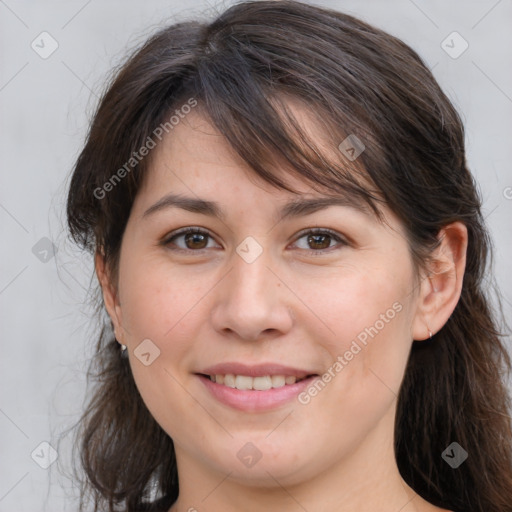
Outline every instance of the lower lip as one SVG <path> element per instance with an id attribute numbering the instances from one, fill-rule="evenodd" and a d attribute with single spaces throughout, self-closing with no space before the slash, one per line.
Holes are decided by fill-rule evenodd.
<path id="1" fill-rule="evenodd" d="M 213 382 L 210 378 L 203 375 L 197 375 L 209 391 L 218 401 L 235 409 L 247 412 L 256 412 L 274 409 L 279 407 L 291 401 L 317 378 L 317 376 L 312 376 L 293 384 L 262 391 L 256 390 L 241 390 Z"/>

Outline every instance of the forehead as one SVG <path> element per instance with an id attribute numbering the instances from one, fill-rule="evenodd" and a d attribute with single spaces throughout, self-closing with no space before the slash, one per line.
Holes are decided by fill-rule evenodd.
<path id="1" fill-rule="evenodd" d="M 150 164 L 143 181 L 143 189 L 158 189 L 163 185 L 185 187 L 193 187 L 199 190 L 221 192 L 228 189 L 234 193 L 243 182 L 245 186 L 252 185 L 266 190 L 276 196 L 288 196 L 292 193 L 272 185 L 257 174 L 231 146 L 206 115 L 199 105 L 185 116 L 165 134 L 162 140 L 153 151 Z M 293 122 L 297 124 L 304 138 L 294 136 L 294 140 L 306 154 L 314 151 L 334 160 L 340 162 L 340 153 L 327 129 L 310 108 L 298 99 L 289 96 L 284 103 L 274 105 L 278 111 L 286 110 L 283 120 L 287 130 L 291 125 L 287 119 L 290 115 Z M 307 179 L 296 172 L 286 160 L 275 151 L 270 156 L 270 151 L 263 157 L 268 158 L 268 171 L 282 180 L 293 190 L 300 194 L 315 193 L 332 195 L 335 191 L 331 188 L 322 187 L 319 183 Z M 257 137 L 253 137 L 247 144 L 253 144 Z M 358 169 L 357 173 L 364 177 L 365 173 Z M 355 164 L 351 164 L 351 168 L 356 169 Z M 312 150 L 311 142 L 316 149 Z"/>
<path id="2" fill-rule="evenodd" d="M 230 145 L 225 138 L 207 118 L 198 112 L 191 112 L 165 136 L 156 149 L 155 158 L 152 163 L 153 177 L 168 179 L 172 182 L 182 177 L 190 181 L 198 181 L 203 187 L 222 179 L 229 175 L 233 178 L 243 171 L 249 171 L 249 167 Z"/>
<path id="3" fill-rule="evenodd" d="M 346 206 L 363 214 L 377 223 L 400 224 L 386 205 L 377 205 L 378 215 L 361 196 L 339 187 L 335 190 L 310 181 L 297 173 L 291 172 L 289 163 L 275 159 L 269 171 L 283 180 L 292 191 L 286 190 L 271 184 L 260 176 L 245 162 L 208 118 L 198 108 L 188 114 L 163 137 L 161 142 L 154 148 L 150 163 L 132 209 L 133 217 L 142 220 L 155 217 L 154 213 L 174 207 L 184 210 L 203 214 L 226 221 L 228 216 L 238 223 L 245 223 L 251 218 L 262 217 L 263 210 L 272 217 L 272 222 L 301 217 L 334 206 Z M 293 106 L 297 121 L 314 142 L 336 158 L 336 151 L 327 143 L 328 137 L 323 136 L 324 127 L 299 107 Z"/>

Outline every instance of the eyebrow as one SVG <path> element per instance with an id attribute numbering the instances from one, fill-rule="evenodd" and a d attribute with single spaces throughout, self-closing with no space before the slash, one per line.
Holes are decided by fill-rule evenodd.
<path id="1" fill-rule="evenodd" d="M 278 221 L 290 218 L 306 216 L 332 206 L 347 206 L 368 214 L 368 208 L 359 200 L 352 196 L 330 196 L 311 198 L 307 199 L 303 198 L 291 201 L 283 206 L 278 215 Z M 149 217 L 157 212 L 170 208 L 179 208 L 191 212 L 205 215 L 215 217 L 221 220 L 226 220 L 226 215 L 219 204 L 213 201 L 170 193 L 164 196 L 146 210 L 142 216 L 143 219 Z"/>

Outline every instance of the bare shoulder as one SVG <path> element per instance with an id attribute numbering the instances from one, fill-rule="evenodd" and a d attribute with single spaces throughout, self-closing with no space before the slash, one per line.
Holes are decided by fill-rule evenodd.
<path id="1" fill-rule="evenodd" d="M 420 502 L 416 501 L 414 505 L 417 512 L 453 512 L 452 510 L 446 509 L 433 505 L 433 504 L 422 499 Z"/>

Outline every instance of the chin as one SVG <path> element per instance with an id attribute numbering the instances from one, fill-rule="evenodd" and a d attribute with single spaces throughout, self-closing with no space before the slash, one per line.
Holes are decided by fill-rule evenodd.
<path id="1" fill-rule="evenodd" d="M 296 439 L 295 442 L 288 437 L 275 435 L 275 439 L 270 440 L 268 431 L 259 435 L 243 436 L 236 436 L 230 440 L 229 446 L 224 447 L 218 453 L 212 454 L 212 462 L 218 472 L 229 474 L 231 479 L 244 485 L 273 488 L 279 485 L 296 485 L 313 478 L 316 465 L 311 452 L 312 445 Z M 215 444 L 218 448 L 220 444 Z M 321 458 L 320 454 L 317 459 Z M 309 454 L 306 450 L 310 450 Z"/>

